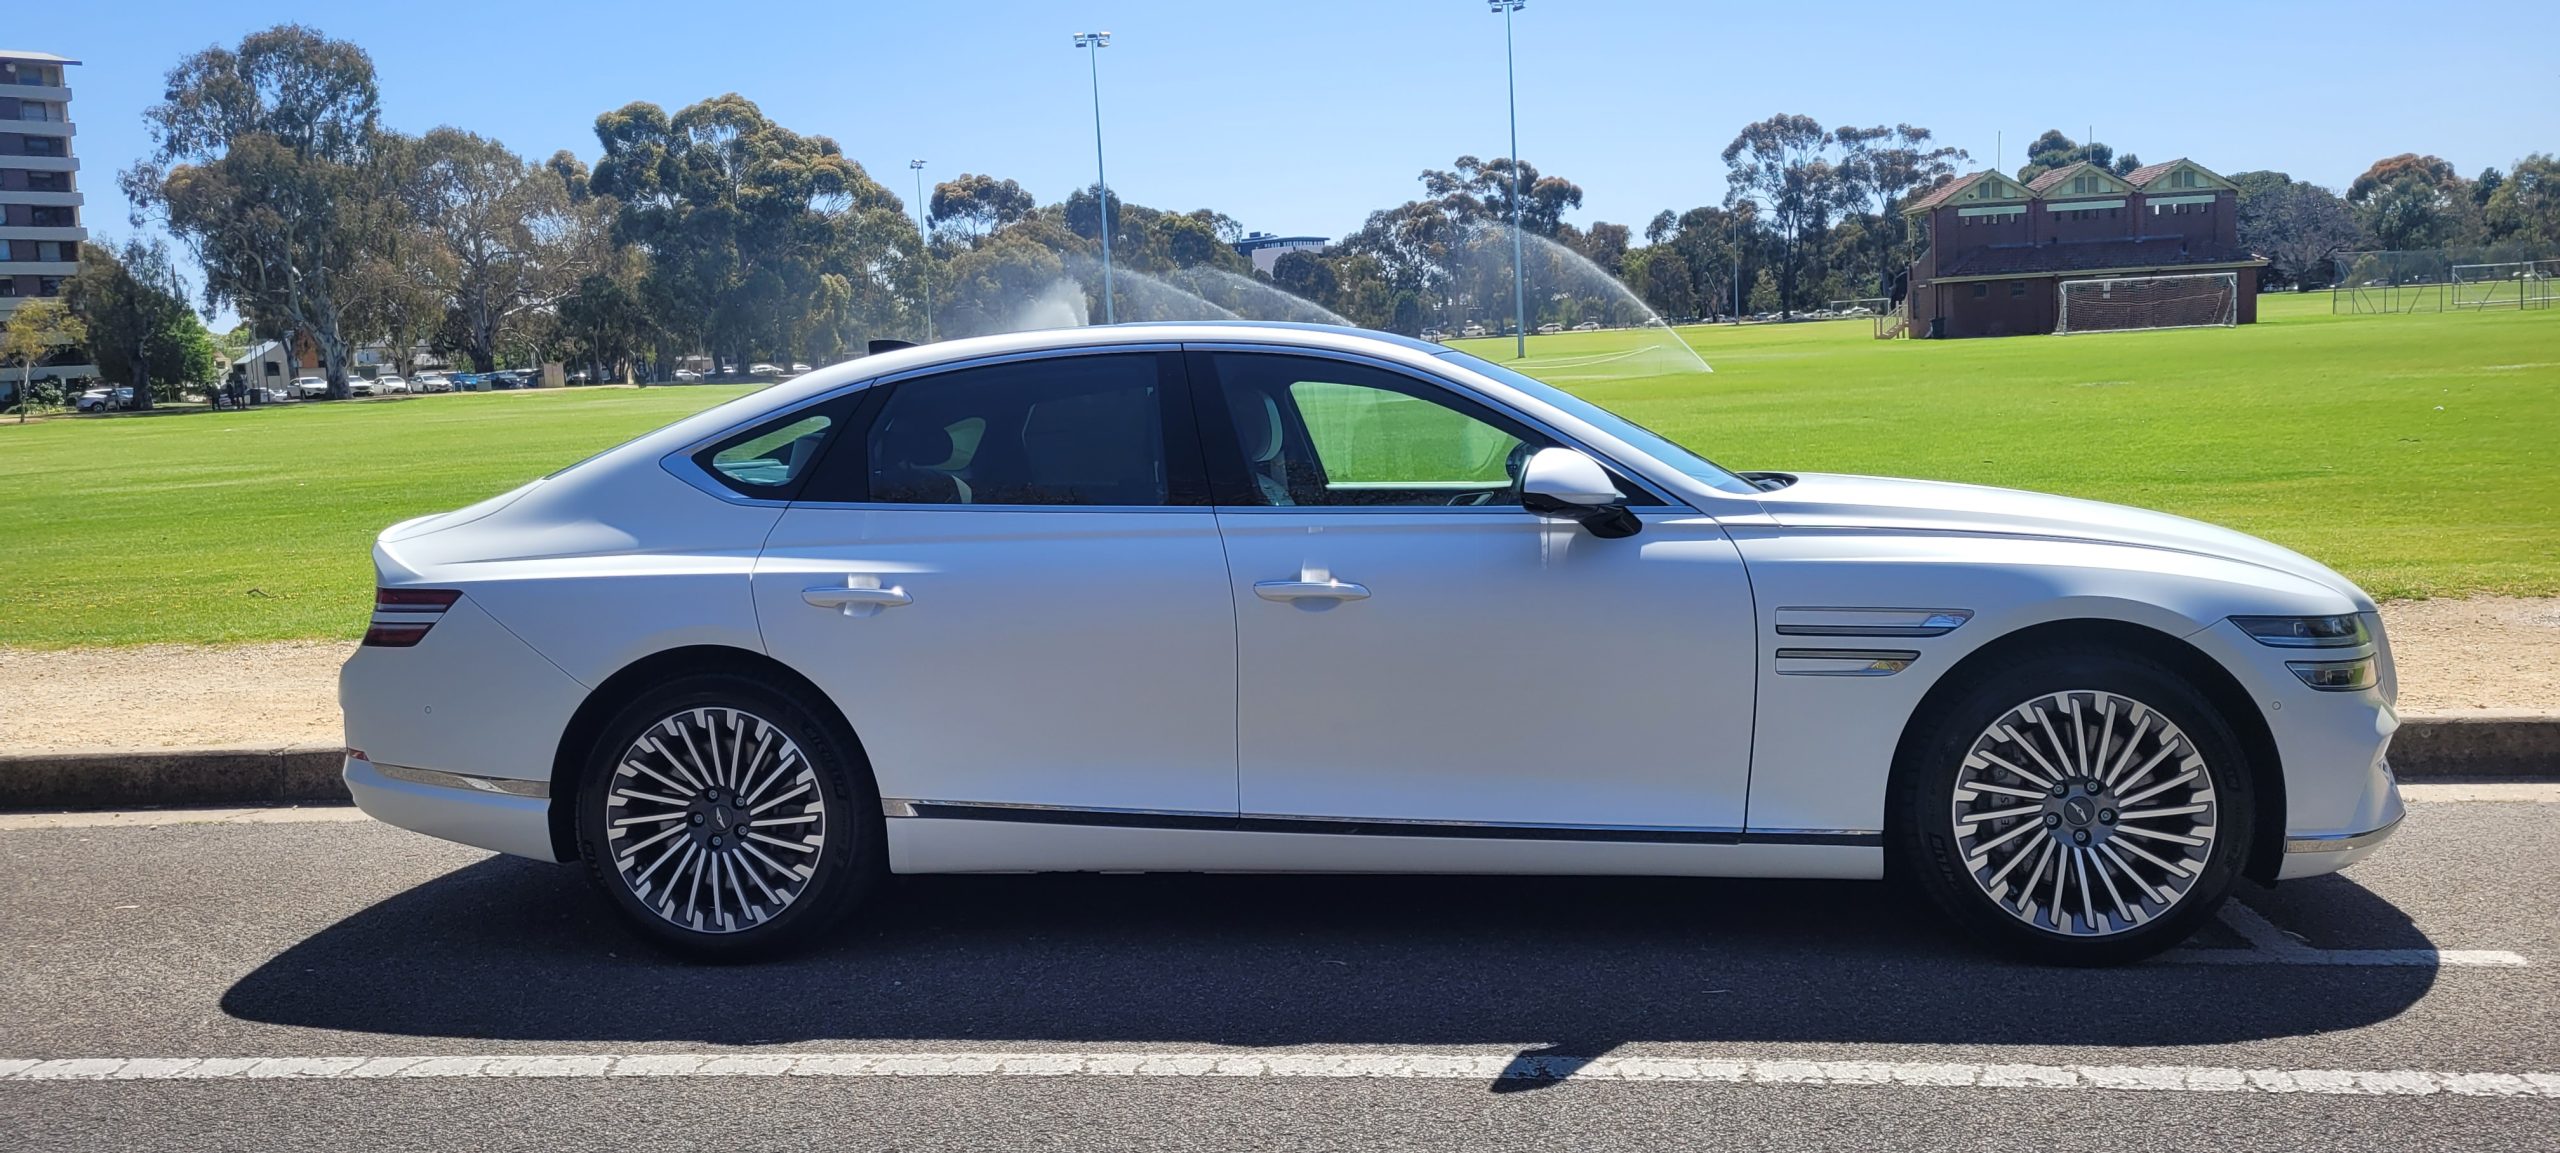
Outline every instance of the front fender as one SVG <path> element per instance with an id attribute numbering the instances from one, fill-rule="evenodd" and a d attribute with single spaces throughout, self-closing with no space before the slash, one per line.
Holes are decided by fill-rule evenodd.
<path id="1" fill-rule="evenodd" d="M 1897 746 L 1924 697 L 1967 655 L 2018 630 L 2061 621 L 2098 620 L 2140 626 L 2174 638 L 2188 638 L 2235 614 L 2308 615 L 2353 611 L 2353 603 L 2332 587 L 2247 562 L 2130 545 L 2003 536 L 1736 527 L 1731 533 L 1745 560 L 1759 612 L 1754 751 L 1746 821 L 1753 830 L 1814 829 L 1871 832 L 1883 830 L 1886 786 Z M 1969 619 L 1940 637 L 1867 638 L 1784 635 L 1776 631 L 1780 609 L 1860 607 L 1961 610 Z M 1888 650 L 1916 654 L 1905 669 L 1885 675 L 1800 675 L 1814 663 L 1776 658 L 1781 649 Z M 2233 665 L 2216 656 L 2255 696 L 2263 687 L 2264 668 Z"/>

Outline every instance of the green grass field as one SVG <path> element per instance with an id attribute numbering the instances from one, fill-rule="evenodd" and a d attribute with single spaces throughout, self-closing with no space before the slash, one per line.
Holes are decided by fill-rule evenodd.
<path id="1" fill-rule="evenodd" d="M 2325 296 L 2264 299 L 2261 324 L 2245 328 L 1940 342 L 1876 342 L 1860 321 L 1683 330 L 1716 373 L 1666 371 L 1667 357 L 1633 352 L 1662 333 L 1607 332 L 1531 338 L 1527 369 L 1638 419 L 1732 467 L 1881 473 L 2005 485 L 2132 503 L 2224 523 L 2309 552 L 2386 598 L 2495 592 L 2560 595 L 2560 311 L 2331 318 Z M 38 646 L 347 637 L 368 615 L 369 539 L 389 522 L 486 497 L 739 392 L 736 388 L 693 387 L 439 396 L 258 411 L 0 424 L 0 645 Z M 1467 342 L 1480 355 L 1507 360 L 1510 341 Z"/>

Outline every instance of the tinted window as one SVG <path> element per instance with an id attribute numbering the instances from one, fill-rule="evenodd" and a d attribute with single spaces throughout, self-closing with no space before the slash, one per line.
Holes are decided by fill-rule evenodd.
<path id="1" fill-rule="evenodd" d="M 824 412 L 786 417 L 778 423 L 768 423 L 714 447 L 698 458 L 712 473 L 732 488 L 751 496 L 780 497 L 808 473 L 834 421 Z"/>
<path id="2" fill-rule="evenodd" d="M 1159 358 L 1153 354 L 1064 357 L 953 371 L 896 383 L 872 423 L 867 437 L 868 499 L 880 503 L 1010 505 L 1150 506 L 1170 503 Z"/>
<path id="3" fill-rule="evenodd" d="M 1515 481 L 1528 453 L 1549 441 L 1428 382 L 1359 364 L 1318 358 L 1219 352 L 1213 359 L 1245 467 L 1251 503 L 1279 506 L 1446 506 L 1517 505 Z"/>

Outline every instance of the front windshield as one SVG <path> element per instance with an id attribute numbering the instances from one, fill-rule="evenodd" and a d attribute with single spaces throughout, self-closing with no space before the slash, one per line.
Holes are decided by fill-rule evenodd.
<path id="1" fill-rule="evenodd" d="M 1443 349 L 1437 355 L 1517 389 L 1559 409 L 1649 455 L 1689 477 L 1723 491 L 1744 494 L 1758 493 L 1758 487 L 1661 435 L 1579 397 L 1517 371 L 1456 349 Z"/>

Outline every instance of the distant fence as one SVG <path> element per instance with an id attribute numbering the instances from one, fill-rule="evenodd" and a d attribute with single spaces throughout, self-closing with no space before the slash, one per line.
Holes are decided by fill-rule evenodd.
<path id="1" fill-rule="evenodd" d="M 2456 248 L 2346 253 L 2334 258 L 2338 274 L 2331 291 L 2333 313 L 2391 313 L 2550 308 L 2560 303 L 2560 251 L 2534 244 L 2507 244 Z"/>

